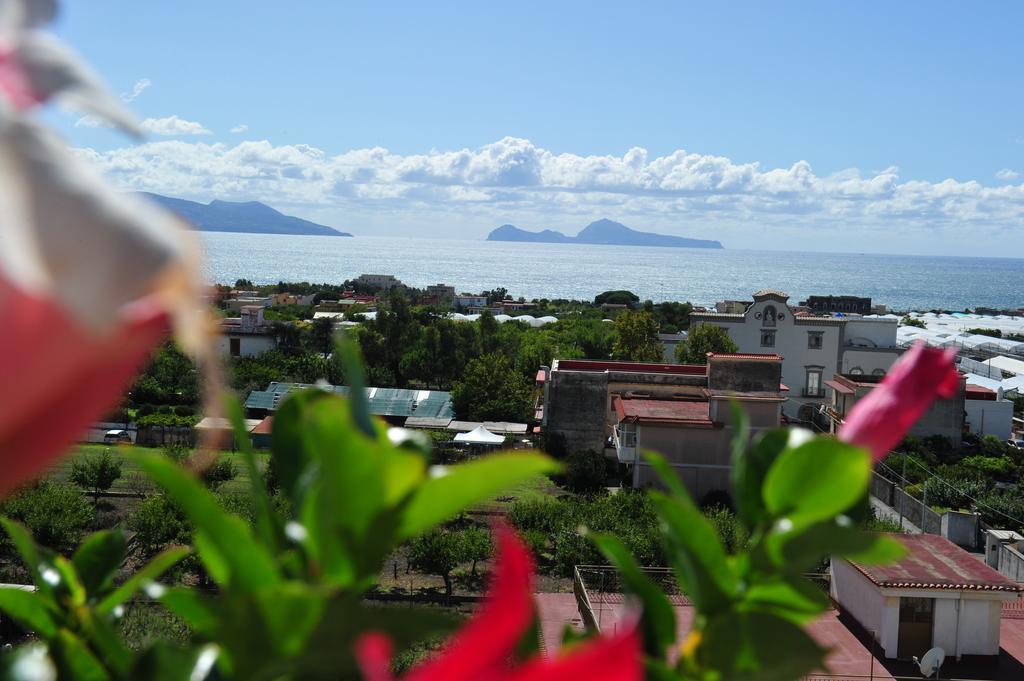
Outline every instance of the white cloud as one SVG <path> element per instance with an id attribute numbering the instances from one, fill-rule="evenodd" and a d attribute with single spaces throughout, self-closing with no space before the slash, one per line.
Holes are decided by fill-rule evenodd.
<path id="1" fill-rule="evenodd" d="M 232 133 L 239 134 L 244 133 L 248 131 L 249 127 L 248 125 L 243 123 L 231 128 L 230 132 Z"/>
<path id="2" fill-rule="evenodd" d="M 1021 174 L 1017 172 L 1010 169 L 1005 168 L 996 172 L 995 175 L 996 179 L 1007 181 L 1011 181 L 1017 179 Z"/>
<path id="3" fill-rule="evenodd" d="M 152 85 L 151 81 L 147 78 L 143 78 L 136 81 L 131 92 L 121 94 L 121 99 L 126 103 L 130 103 L 133 101 L 144 91 Z"/>
<path id="4" fill-rule="evenodd" d="M 764 228 L 788 233 L 802 229 L 821 238 L 847 237 L 861 231 L 894 230 L 909 238 L 916 230 L 931 236 L 942 230 L 954 234 L 981 227 L 995 233 L 1024 223 L 1024 186 L 986 186 L 976 181 L 947 180 L 931 182 L 901 178 L 896 167 L 868 174 L 855 169 L 819 176 L 805 160 L 783 168 L 763 168 L 757 163 L 736 163 L 726 157 L 678 151 L 653 159 L 643 148 L 631 148 L 623 156 L 559 153 L 533 145 L 529 140 L 509 137 L 478 148 L 400 156 L 382 148 L 355 149 L 334 156 L 309 145 L 274 145 L 267 141 L 244 141 L 235 145 L 163 140 L 111 151 L 80 150 L 124 187 L 198 199 L 260 200 L 310 214 L 358 217 L 363 224 L 433 224 L 458 212 L 460 221 L 483 231 L 512 220 L 527 228 L 560 228 L 572 232 L 596 217 L 614 217 L 636 228 L 716 238 L 732 228 L 761 238 Z M 172 117 L 175 128 L 206 130 L 202 126 Z"/>
<path id="5" fill-rule="evenodd" d="M 141 122 L 141 128 L 147 132 L 162 136 L 184 136 L 211 135 L 212 132 L 199 123 L 183 119 L 175 115 L 162 118 L 147 118 Z"/>

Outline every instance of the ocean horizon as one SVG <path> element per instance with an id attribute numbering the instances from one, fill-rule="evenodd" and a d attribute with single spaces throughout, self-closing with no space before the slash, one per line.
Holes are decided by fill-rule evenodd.
<path id="1" fill-rule="evenodd" d="M 788 293 L 793 304 L 810 295 L 859 295 L 898 311 L 939 309 L 958 310 L 979 307 L 1010 309 L 1024 308 L 1024 258 L 1010 258 L 646 247 L 373 236 L 342 237 L 202 232 L 201 238 L 206 250 L 205 274 L 209 281 L 229 284 L 243 277 L 260 284 L 293 281 L 340 283 L 364 273 L 392 274 L 412 287 L 445 282 L 470 293 L 504 286 L 512 297 L 590 299 L 604 290 L 626 289 L 653 301 L 688 301 L 707 306 L 724 299 L 748 300 L 754 291 L 770 287 Z"/>

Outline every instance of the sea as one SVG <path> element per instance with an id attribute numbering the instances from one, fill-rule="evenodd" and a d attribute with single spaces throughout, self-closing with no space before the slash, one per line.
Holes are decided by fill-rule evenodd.
<path id="1" fill-rule="evenodd" d="M 588 300 L 605 290 L 626 289 L 653 301 L 688 301 L 707 306 L 724 299 L 748 300 L 754 291 L 771 288 L 787 292 L 793 304 L 810 295 L 863 295 L 896 311 L 941 309 L 957 311 L 979 307 L 1014 309 L 1024 307 L 1024 259 L 718 249 L 697 249 L 566 244 L 494 242 L 471 240 L 371 236 L 341 237 L 271 235 L 204 232 L 201 236 L 206 248 L 205 274 L 210 281 L 231 284 L 243 277 L 258 284 L 295 281 L 340 283 L 364 273 L 391 274 L 415 288 L 438 283 L 452 284 L 460 292 L 478 292 L 504 286 L 511 297 Z"/>

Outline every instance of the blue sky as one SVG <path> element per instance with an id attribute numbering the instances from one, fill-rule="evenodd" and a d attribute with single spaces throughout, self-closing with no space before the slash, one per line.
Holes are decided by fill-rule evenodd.
<path id="1" fill-rule="evenodd" d="M 1024 245 L 1024 100 L 1020 3 L 881 3 L 352 3 L 303 0 L 293 3 L 178 0 L 172 3 L 68 0 L 56 31 L 102 73 L 112 88 L 127 95 L 141 82 L 131 106 L 154 134 L 141 146 L 68 115 L 50 114 L 70 140 L 124 186 L 198 199 L 253 199 L 360 234 L 424 234 L 480 238 L 501 222 L 574 232 L 592 219 L 609 216 L 637 228 L 719 238 L 728 246 L 993 255 Z"/>

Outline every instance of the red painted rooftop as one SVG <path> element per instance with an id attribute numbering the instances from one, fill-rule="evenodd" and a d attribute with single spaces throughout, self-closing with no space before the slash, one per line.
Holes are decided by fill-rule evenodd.
<path id="1" fill-rule="evenodd" d="M 273 417 L 271 414 L 261 421 L 251 432 L 253 434 L 271 434 Z"/>
<path id="2" fill-rule="evenodd" d="M 967 384 L 965 390 L 966 399 L 993 401 L 997 400 L 997 393 L 990 389 L 982 386 Z"/>
<path id="3" fill-rule="evenodd" d="M 711 352 L 707 353 L 708 358 L 725 359 L 761 360 L 770 361 L 783 361 L 783 356 L 776 354 L 750 353 L 718 353 Z"/>
<path id="4" fill-rule="evenodd" d="M 885 588 L 905 588 L 1024 592 L 1024 586 L 1017 584 L 943 537 L 929 534 L 909 535 L 894 535 L 907 546 L 908 555 L 897 563 L 885 566 L 866 566 L 853 562 L 854 566 L 877 586 Z"/>
<path id="5" fill-rule="evenodd" d="M 611 371 L 692 375 L 706 375 L 707 368 L 703 365 L 684 365 L 630 362 L 590 360 L 558 359 L 557 369 L 569 371 L 593 371 L 598 372 Z"/>
<path id="6" fill-rule="evenodd" d="M 625 420 L 640 422 L 695 424 L 708 425 L 712 423 L 709 416 L 709 403 L 705 401 L 676 400 L 632 399 L 617 397 L 614 400 L 614 407 L 620 421 Z"/>

